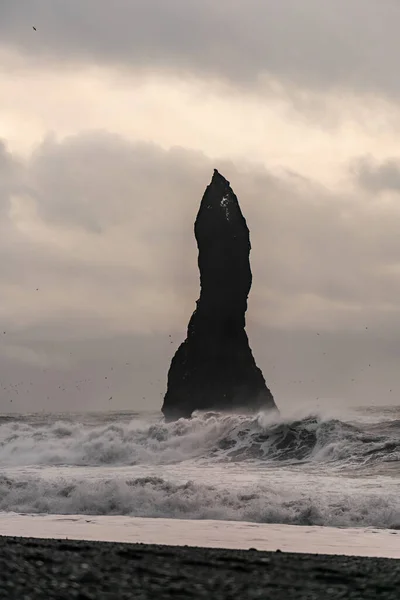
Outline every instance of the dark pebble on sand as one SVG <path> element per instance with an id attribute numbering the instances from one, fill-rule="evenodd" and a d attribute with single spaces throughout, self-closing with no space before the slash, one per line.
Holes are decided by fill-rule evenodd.
<path id="1" fill-rule="evenodd" d="M 272 598 L 276 600 L 303 600 L 326 599 L 367 600 L 371 599 L 396 600 L 400 598 L 400 561 L 387 559 L 295 554 L 195 548 L 64 540 L 45 540 L 22 538 L 0 537 L 0 599 L 31 600 L 91 600 L 120 599 L 151 600 L 173 599 L 248 600 Z"/>

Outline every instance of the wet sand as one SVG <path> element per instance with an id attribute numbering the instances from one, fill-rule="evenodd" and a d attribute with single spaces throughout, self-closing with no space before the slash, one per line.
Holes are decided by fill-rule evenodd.
<path id="1" fill-rule="evenodd" d="M 275 600 L 352 599 L 376 599 L 397 600 L 400 596 L 400 561 L 395 559 L 260 552 L 255 550 L 229 550 L 172 546 L 165 546 L 25 538 L 0 537 L 0 598 L 27 600 L 60 599 L 99 600 L 115 598 L 144 600 L 182 598 L 192 599 L 243 600 L 271 598 Z"/>
<path id="2" fill-rule="evenodd" d="M 282 524 L 225 521 L 215 520 L 194 520 L 134 517 L 119 515 L 54 515 L 48 514 L 24 515 L 0 512 L 0 535 L 53 539 L 72 539 L 90 541 L 107 541 L 117 543 L 138 543 L 154 545 L 184 545 L 208 548 L 245 549 L 255 547 L 259 550 L 273 552 L 279 548 L 282 552 L 333 555 L 339 554 L 400 559 L 400 530 L 389 530 L 365 528 L 337 528 L 318 526 L 297 526 Z"/>

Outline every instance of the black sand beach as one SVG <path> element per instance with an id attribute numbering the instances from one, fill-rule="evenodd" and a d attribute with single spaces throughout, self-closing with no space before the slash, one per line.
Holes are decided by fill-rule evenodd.
<path id="1" fill-rule="evenodd" d="M 178 598 L 241 599 L 271 598 L 275 600 L 352 599 L 376 599 L 397 600 L 400 596 L 400 561 L 387 559 L 258 552 L 254 550 L 228 550 L 62 540 L 46 540 L 26 538 L 0 537 L 0 597 L 20 600 L 59 599 L 99 600 L 112 598 L 145 600 Z"/>

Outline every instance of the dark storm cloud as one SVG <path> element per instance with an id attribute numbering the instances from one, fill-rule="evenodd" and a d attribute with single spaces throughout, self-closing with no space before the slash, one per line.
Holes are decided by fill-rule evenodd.
<path id="1" fill-rule="evenodd" d="M 173 70 L 202 76 L 212 75 L 238 84 L 254 84 L 260 76 L 267 75 L 303 86 L 320 87 L 336 86 L 395 94 L 400 91 L 400 81 L 397 75 L 397 59 L 400 49 L 400 4 L 394 0 L 286 0 L 279 2 L 275 0 L 203 0 L 199 2 L 184 0 L 116 0 L 112 3 L 106 0 L 7 0 L 0 4 L 0 44 L 16 49 L 32 60 L 82 62 L 124 66 L 142 70 Z"/>

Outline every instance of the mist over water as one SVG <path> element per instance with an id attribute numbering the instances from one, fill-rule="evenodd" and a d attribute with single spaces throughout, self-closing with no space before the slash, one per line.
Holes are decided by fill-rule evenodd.
<path id="1" fill-rule="evenodd" d="M 398 407 L 351 411 L 347 415 L 323 414 L 284 415 L 280 417 L 204 414 L 174 423 L 164 423 L 156 413 L 108 413 L 84 415 L 42 415 L 0 416 L 0 511 L 27 513 L 115 515 L 201 519 L 216 519 L 306 525 L 354 526 L 392 528 L 400 528 L 400 411 Z"/>

